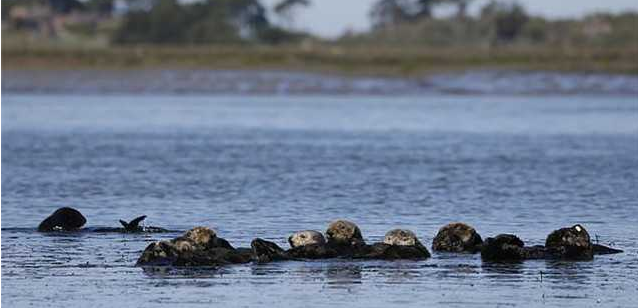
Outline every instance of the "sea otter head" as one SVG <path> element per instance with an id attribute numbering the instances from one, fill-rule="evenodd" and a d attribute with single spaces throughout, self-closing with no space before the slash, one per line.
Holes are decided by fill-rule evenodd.
<path id="1" fill-rule="evenodd" d="M 593 246 L 591 242 L 589 234 L 583 226 L 578 224 L 571 227 L 558 229 L 549 234 L 546 240 L 546 247 L 548 251 L 557 257 L 567 259 L 581 259 L 585 260 L 593 258 Z"/>
<path id="2" fill-rule="evenodd" d="M 386 233 L 384 238 L 383 243 L 390 245 L 401 246 L 414 246 L 419 243 L 418 239 L 415 233 L 409 230 L 401 229 L 394 229 Z"/>
<path id="3" fill-rule="evenodd" d="M 336 220 L 329 224 L 326 235 L 328 242 L 340 245 L 352 245 L 365 244 L 360 230 L 358 226 L 352 222 L 345 220 Z"/>
<path id="4" fill-rule="evenodd" d="M 308 245 L 315 244 L 322 245 L 326 243 L 324 236 L 320 232 L 312 230 L 305 230 L 303 231 L 299 231 L 292 234 L 288 239 L 289 244 L 293 248 Z"/>
<path id="5" fill-rule="evenodd" d="M 195 227 L 185 233 L 182 237 L 190 241 L 196 245 L 207 246 L 211 246 L 211 244 L 217 237 L 215 231 L 209 228 L 205 227 Z"/>

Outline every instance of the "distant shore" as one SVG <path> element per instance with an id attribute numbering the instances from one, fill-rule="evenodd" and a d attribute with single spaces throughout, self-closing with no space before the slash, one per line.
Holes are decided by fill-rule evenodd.
<path id="1" fill-rule="evenodd" d="M 331 73 L 318 73 L 260 69 L 162 69 L 148 67 L 131 69 L 75 68 L 19 69 L 3 69 L 2 89 L 3 93 L 26 94 L 119 94 L 181 95 L 186 94 L 201 95 L 314 95 L 419 95 L 438 94 L 475 95 L 479 94 L 496 95 L 638 95 L 638 76 L 625 74 L 560 72 L 501 69 L 475 69 L 460 71 L 431 73 L 419 76 L 406 77 L 392 76 L 354 76 Z"/>
<path id="2" fill-rule="evenodd" d="M 143 46 L 87 48 L 71 47 L 38 47 L 2 46 L 2 70 L 15 70 L 100 69 L 113 70 L 166 69 L 247 70 L 282 70 L 300 72 L 329 73 L 346 76 L 407 77 L 421 76 L 436 73 L 483 69 L 496 69 L 540 71 L 638 74 L 638 49 L 629 48 L 621 49 L 527 48 L 495 48 L 489 49 L 437 48 L 393 47 L 365 48 L 326 45 L 328 46 L 301 46 L 279 47 L 249 46 L 199 46 L 195 47 Z"/>

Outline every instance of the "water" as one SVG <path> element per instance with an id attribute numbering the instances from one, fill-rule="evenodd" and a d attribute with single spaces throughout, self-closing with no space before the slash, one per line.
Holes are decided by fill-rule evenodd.
<path id="1" fill-rule="evenodd" d="M 204 306 L 217 305 L 223 307 L 333 306 L 345 303 L 353 307 L 421 306 L 478 307 L 633 307 L 638 290 L 638 98 L 634 96 L 594 95 L 550 96 L 501 95 L 459 96 L 438 94 L 403 96 L 306 96 L 76 95 L 58 94 L 32 95 L 16 93 L 2 96 L 2 304 L 12 307 L 42 306 L 61 307 L 103 307 Z M 299 228 L 323 230 L 332 219 L 345 218 L 358 222 L 368 243 L 378 241 L 392 227 L 412 228 L 428 247 L 438 228 L 452 221 L 471 223 L 485 237 L 505 232 L 517 234 L 529 244 L 542 244 L 547 234 L 557 228 L 582 222 L 599 241 L 626 250 L 622 255 L 598 256 L 591 262 L 530 261 L 511 265 L 483 263 L 478 255 L 433 254 L 433 258 L 419 262 L 349 261 L 339 260 L 238 265 L 215 269 L 170 269 L 145 271 L 132 265 L 149 242 L 180 234 L 41 234 L 34 231 L 39 222 L 59 206 L 73 206 L 84 212 L 90 226 L 117 226 L 117 220 L 147 214 L 149 224 L 183 231 L 197 225 L 211 226 L 237 246 L 247 246 L 254 237 L 270 239 L 287 248 L 285 238 Z"/>

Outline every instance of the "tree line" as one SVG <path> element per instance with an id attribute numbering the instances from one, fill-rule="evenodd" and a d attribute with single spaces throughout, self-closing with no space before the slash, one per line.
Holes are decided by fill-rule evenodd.
<path id="1" fill-rule="evenodd" d="M 75 11 L 89 12 L 102 16 L 111 16 L 117 3 L 127 5 L 123 16 L 118 17 L 118 27 L 109 35 L 114 44 L 221 44 L 248 43 L 269 44 L 292 43 L 308 38 L 314 38 L 309 34 L 295 31 L 281 23 L 274 23 L 267 12 L 271 11 L 284 21 L 293 19 L 298 9 L 312 5 L 312 0 L 280 0 L 269 9 L 259 0 L 209 0 L 191 1 L 169 0 L 2 0 L 3 21 L 13 5 L 45 4 L 57 13 L 64 14 Z M 523 40 L 544 43 L 559 36 L 574 37 L 574 29 L 583 26 L 575 21 L 548 21 L 539 17 L 530 16 L 520 4 L 511 1 L 493 0 L 482 7 L 478 16 L 468 16 L 467 9 L 473 0 L 376 0 L 368 12 L 372 27 L 368 33 L 345 36 L 337 41 L 344 42 L 387 42 L 391 43 L 422 42 L 429 44 L 464 44 L 470 42 L 484 42 L 503 44 Z M 589 32 L 607 35 L 608 40 L 622 41 L 632 32 L 631 28 L 638 19 L 636 13 L 619 16 L 602 16 L 602 22 L 589 24 Z M 433 11 L 440 6 L 455 6 L 455 14 L 446 18 L 434 18 Z"/>

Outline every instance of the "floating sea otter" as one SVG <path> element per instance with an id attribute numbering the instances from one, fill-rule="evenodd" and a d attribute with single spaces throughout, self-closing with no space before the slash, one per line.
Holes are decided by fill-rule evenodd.
<path id="1" fill-rule="evenodd" d="M 433 251 L 440 251 L 462 253 L 476 253 L 480 251 L 483 244 L 483 240 L 473 227 L 463 223 L 450 223 L 440 229 L 433 240 L 432 247 Z"/>
<path id="2" fill-rule="evenodd" d="M 421 260 L 429 258 L 430 254 L 426 247 L 419 241 L 415 233 L 409 230 L 401 229 L 395 229 L 386 233 L 383 243 L 377 243 L 370 246 L 368 251 L 362 256 L 354 256 L 357 257 L 367 259 L 383 259 L 387 260 L 404 259 L 408 259 Z"/>
<path id="3" fill-rule="evenodd" d="M 229 264 L 244 263 L 250 262 L 254 257 L 251 249 L 243 248 L 235 248 L 226 240 L 218 237 L 214 231 L 205 227 L 197 227 L 188 231 L 183 235 L 172 240 L 155 242 L 148 245 L 139 258 L 136 264 L 138 266 L 207 266 L 217 266 Z"/>
<path id="4" fill-rule="evenodd" d="M 171 232 L 163 228 L 151 226 L 141 226 L 139 225 L 147 216 L 140 216 L 128 222 L 120 220 L 122 227 L 109 227 L 87 228 L 82 228 L 86 222 L 86 218 L 77 210 L 69 207 L 64 207 L 58 209 L 52 214 L 40 223 L 38 227 L 39 232 L 72 231 L 106 232 L 137 233 L 144 233 Z"/>
<path id="5" fill-rule="evenodd" d="M 493 261 L 517 261 L 529 259 L 550 259 L 573 260 L 592 260 L 595 254 L 607 254 L 620 253 L 623 251 L 597 244 L 593 244 L 588 233 L 584 227 L 578 224 L 571 227 L 558 229 L 549 234 L 546 240 L 545 245 L 525 246 L 523 241 L 514 235 L 508 234 L 502 234 L 486 240 L 481 251 L 481 256 L 484 260 Z"/>
<path id="6" fill-rule="evenodd" d="M 384 242 L 371 245 L 366 244 L 357 225 L 347 220 L 336 220 L 330 224 L 326 232 L 327 241 L 319 231 L 308 230 L 296 232 L 288 238 L 291 248 L 287 251 L 281 248 L 274 243 L 259 239 L 254 240 L 251 245 L 258 261 L 263 262 L 282 260 L 309 259 L 345 258 L 362 259 L 383 259 L 387 260 L 404 259 L 412 259 L 419 260 L 431 257 L 428 250 L 423 246 L 412 231 L 399 229 L 389 231 L 384 238 Z"/>
<path id="7" fill-rule="evenodd" d="M 86 222 L 86 218 L 78 211 L 72 208 L 68 207 L 64 207 L 58 209 L 52 214 L 40 223 L 38 227 L 38 231 L 42 232 L 63 231 L 75 231 L 80 229 Z"/>

